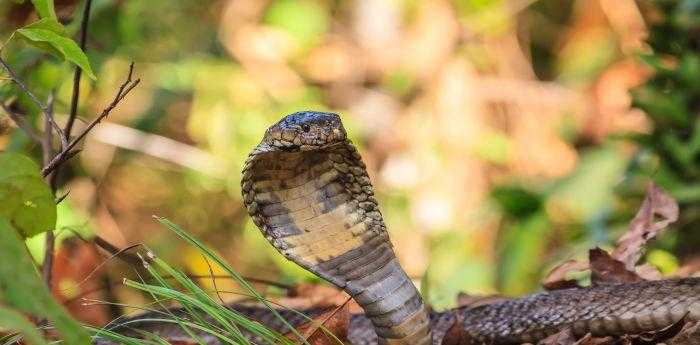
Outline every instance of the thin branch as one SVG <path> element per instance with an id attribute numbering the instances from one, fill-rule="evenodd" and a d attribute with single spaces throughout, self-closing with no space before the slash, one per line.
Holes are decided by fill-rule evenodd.
<path id="1" fill-rule="evenodd" d="M 66 198 L 67 198 L 70 193 L 70 190 L 66 192 L 61 196 L 55 199 L 55 204 L 59 204 Z"/>
<path id="2" fill-rule="evenodd" d="M 75 69 L 73 83 L 73 91 L 71 99 L 71 105 L 69 117 L 66 123 L 64 134 L 66 140 L 70 140 L 70 135 L 77 115 L 78 103 L 80 91 L 80 82 L 82 71 L 81 67 L 75 66 Z M 86 48 L 87 34 L 92 0 L 86 0 L 83 12 L 83 16 L 81 22 L 81 27 L 79 39 L 79 44 L 82 51 L 85 52 Z"/>
<path id="3" fill-rule="evenodd" d="M 61 127 L 55 122 L 54 115 L 54 100 L 55 100 L 53 91 L 49 93 L 47 101 L 47 111 L 45 112 L 45 116 L 50 124 L 56 132 L 59 138 L 60 142 L 60 150 L 61 150 L 68 145 L 68 142 Z"/>
<path id="4" fill-rule="evenodd" d="M 20 87 L 21 90 L 34 102 L 36 106 L 40 108 L 42 112 L 46 115 L 49 111 L 47 106 L 42 103 L 37 97 L 37 96 L 32 93 L 26 85 L 17 75 L 4 60 L 0 56 L 0 63 L 9 75 L 11 80 Z"/>
<path id="5" fill-rule="evenodd" d="M 49 229 L 46 233 L 44 255 L 44 261 L 42 267 L 42 277 L 47 287 L 51 290 L 52 288 L 52 271 L 54 254 L 55 236 L 53 229 Z M 44 116 L 44 136 L 42 142 L 42 153 L 44 164 L 49 161 L 53 154 L 52 142 L 53 132 L 53 128 L 50 123 L 52 116 Z M 54 174 L 50 174 L 45 177 L 46 181 L 51 181 Z M 51 106 L 53 102 L 50 97 L 49 103 Z M 46 114 L 50 114 L 53 110 L 49 110 Z M 55 190 L 52 185 L 52 192 L 55 193 Z"/>
<path id="6" fill-rule="evenodd" d="M 31 92 L 27 86 L 11 68 L 0 56 L 0 63 L 7 72 L 13 82 L 20 87 L 20 88 L 32 101 L 42 112 L 49 120 L 47 125 L 49 125 L 54 128 L 61 137 L 62 143 L 64 142 L 63 137 L 63 132 L 61 128 L 56 124 L 53 118 L 53 104 L 48 105 L 41 102 L 35 94 Z M 53 96 L 51 93 L 49 96 L 49 102 L 53 103 Z"/>
<path id="7" fill-rule="evenodd" d="M 132 80 L 133 74 L 133 61 L 130 66 L 128 76 L 125 82 L 120 86 L 118 91 L 111 103 L 102 111 L 100 115 L 96 118 L 73 140 L 46 165 L 42 170 L 42 175 L 46 176 L 56 169 L 60 165 L 70 158 L 71 151 L 90 131 L 94 127 L 102 120 L 109 115 L 112 110 L 126 97 L 131 90 L 139 84 L 140 79 Z"/>

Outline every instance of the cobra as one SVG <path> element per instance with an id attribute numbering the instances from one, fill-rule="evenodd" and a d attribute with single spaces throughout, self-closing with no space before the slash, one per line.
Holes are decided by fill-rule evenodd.
<path id="1" fill-rule="evenodd" d="M 252 150 L 244 165 L 241 184 L 244 204 L 253 221 L 272 245 L 290 260 L 344 290 L 362 307 L 375 332 L 362 332 L 359 328 L 367 324 L 360 322 L 351 323 L 350 335 L 357 334 L 354 341 L 368 344 L 378 337 L 380 342 L 387 344 L 430 344 L 439 320 L 450 319 L 474 339 L 494 343 L 533 342 L 568 327 L 578 336 L 590 332 L 596 335 L 614 335 L 657 330 L 672 324 L 685 316 L 697 320 L 700 316 L 700 280 L 692 278 L 554 291 L 474 308 L 463 308 L 430 315 L 419 293 L 397 260 L 365 166 L 358 151 L 349 139 L 339 116 L 331 113 L 305 111 L 288 115 L 267 129 L 259 145 Z"/>

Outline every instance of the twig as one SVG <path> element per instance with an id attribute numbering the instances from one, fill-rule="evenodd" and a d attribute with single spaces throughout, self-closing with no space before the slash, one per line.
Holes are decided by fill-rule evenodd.
<path id="1" fill-rule="evenodd" d="M 60 148 L 61 150 L 68 145 L 68 142 L 61 127 L 55 122 L 54 115 L 54 99 L 55 101 L 53 90 L 49 95 L 47 99 L 47 106 L 45 116 L 50 124 L 54 129 L 58 135 L 60 142 Z"/>
<path id="2" fill-rule="evenodd" d="M 42 267 L 42 278 L 50 291 L 52 288 L 52 272 L 55 240 L 55 236 L 53 229 L 49 229 L 46 233 L 45 241 L 44 260 Z M 44 164 L 49 161 L 53 154 L 52 144 L 53 128 L 50 124 L 51 116 L 48 115 L 44 117 L 44 126 L 45 124 L 44 136 L 42 142 L 42 153 Z M 45 176 L 46 181 L 50 183 L 53 178 L 53 174 Z M 49 99 L 51 106 L 52 104 L 52 98 Z M 56 192 L 52 185 L 52 192 Z M 50 114 L 51 110 L 46 113 Z"/>
<path id="3" fill-rule="evenodd" d="M 207 265 L 208 266 L 209 274 L 212 283 L 216 294 L 219 300 L 222 304 L 222 305 L 226 303 L 225 302 L 219 292 L 219 290 L 217 286 L 216 279 L 211 265 L 209 261 L 206 256 L 202 253 L 201 252 L 201 257 L 203 258 Z"/>
<path id="4" fill-rule="evenodd" d="M 100 115 L 96 118 L 73 140 L 46 165 L 42 170 L 42 175 L 46 176 L 56 169 L 60 165 L 70 158 L 71 151 L 90 131 L 94 127 L 102 120 L 109 115 L 112 110 L 126 97 L 131 90 L 139 84 L 140 79 L 132 80 L 134 63 L 132 62 L 130 66 L 128 76 L 125 82 L 120 86 L 118 91 L 111 103 L 102 111 Z"/>
<path id="5" fill-rule="evenodd" d="M 59 204 L 66 198 L 67 198 L 70 193 L 70 190 L 68 190 L 61 196 L 55 199 L 55 204 Z"/>
<path id="6" fill-rule="evenodd" d="M 77 116 L 77 112 L 80 90 L 80 82 L 82 71 L 81 67 L 75 66 L 75 69 L 73 81 L 73 91 L 71 99 L 71 105 L 69 117 L 66 123 L 64 133 L 66 140 L 70 140 L 70 134 L 71 134 L 74 122 Z M 81 23 L 81 27 L 79 39 L 79 43 L 81 50 L 86 51 L 87 34 L 92 0 L 86 0 Z"/>
<path id="7" fill-rule="evenodd" d="M 0 64 L 7 72 L 10 78 L 32 101 L 43 112 L 45 120 L 45 134 L 43 138 L 36 134 L 20 117 L 1 102 L 2 108 L 7 112 L 11 119 L 33 139 L 41 143 L 42 147 L 44 166 L 41 173 L 46 179 L 55 195 L 57 187 L 57 171 L 61 164 L 73 157 L 80 150 L 73 150 L 76 145 L 88 134 L 90 130 L 109 114 L 126 96 L 131 90 L 139 84 L 140 79 L 132 80 L 133 72 L 133 62 L 131 63 L 127 79 L 120 87 L 113 101 L 103 110 L 101 114 L 86 127 L 74 140 L 70 142 L 70 136 L 74 122 L 77 117 L 77 106 L 79 95 L 79 87 L 82 70 L 76 67 L 70 115 L 64 132 L 53 119 L 53 93 L 50 94 L 46 105 L 36 96 L 0 56 Z M 53 231 L 47 231 L 45 261 L 41 271 L 47 286 L 51 287 L 51 275 L 55 237 Z M 80 46 L 84 51 L 86 43 L 89 17 L 92 0 L 86 0 L 81 27 Z M 58 135 L 61 143 L 60 152 L 53 157 L 52 139 L 54 129 Z M 98 245 L 105 249 L 109 248 L 116 249 L 112 244 L 98 237 L 99 241 Z"/>
<path id="8" fill-rule="evenodd" d="M 110 253 L 110 259 L 116 257 L 121 259 L 128 264 L 137 267 L 141 267 L 141 260 L 134 254 L 127 252 L 132 249 L 143 244 L 140 243 L 129 246 L 123 249 L 120 249 L 113 245 L 109 242 L 98 236 L 93 239 L 93 242 L 101 248 Z"/>
<path id="9" fill-rule="evenodd" d="M 9 75 L 11 80 L 20 87 L 25 94 L 30 97 L 30 98 L 41 110 L 46 115 L 49 111 L 46 105 L 43 104 L 37 97 L 37 96 L 32 93 L 24 83 L 10 67 L 0 56 L 0 63 Z"/>
<path id="10" fill-rule="evenodd" d="M 40 101 L 36 95 L 30 91 L 26 85 L 19 77 L 4 60 L 0 56 L 0 63 L 7 72 L 13 82 L 20 87 L 20 88 L 32 101 L 37 107 L 41 110 L 45 117 L 50 118 L 47 126 L 49 125 L 52 127 L 63 137 L 63 130 L 57 125 L 53 119 L 53 111 L 52 106 L 47 105 Z M 48 101 L 53 102 L 53 97 L 51 94 Z M 63 144 L 63 138 L 61 138 L 62 142 Z"/>
<path id="11" fill-rule="evenodd" d="M 71 100 L 71 112 L 65 131 L 55 122 L 53 114 L 53 103 L 54 101 L 53 92 L 50 93 L 47 102 L 47 106 L 43 108 L 46 119 L 55 130 L 59 138 L 60 146 L 60 152 L 64 152 L 69 145 L 70 135 L 75 117 L 77 113 L 77 106 L 79 94 L 79 87 L 81 72 L 80 68 L 76 65 L 75 69 L 73 93 Z M 55 244 L 55 235 L 52 229 L 47 232 L 46 236 L 44 262 L 42 269 L 43 277 L 46 284 L 51 290 L 52 272 Z M 86 37 L 91 0 L 86 0 L 85 9 L 81 24 L 81 31 L 80 44 L 83 51 L 85 50 Z M 48 164 L 53 156 L 51 148 L 51 128 L 47 126 L 45 128 L 47 140 L 44 151 L 44 165 Z M 57 182 L 59 170 L 54 171 L 44 175 L 48 181 L 52 191 L 55 197 L 57 186 Z M 23 89 L 27 94 L 31 96 L 29 90 L 24 85 Z M 21 86 L 19 79 L 14 76 L 13 80 Z M 12 75 L 11 71 L 6 64 L 5 69 Z M 66 193 L 57 203 L 57 204 L 69 194 Z"/>

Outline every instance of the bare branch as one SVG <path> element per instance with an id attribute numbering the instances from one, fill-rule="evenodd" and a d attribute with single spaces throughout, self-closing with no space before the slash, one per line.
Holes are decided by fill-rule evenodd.
<path id="1" fill-rule="evenodd" d="M 66 198 L 67 198 L 70 193 L 70 189 L 69 191 L 67 191 L 61 196 L 57 198 L 56 197 L 55 204 L 59 204 Z"/>
<path id="2" fill-rule="evenodd" d="M 46 176 L 56 169 L 60 165 L 70 158 L 71 151 L 90 131 L 94 127 L 102 120 L 109 115 L 112 110 L 126 97 L 131 90 L 139 84 L 140 79 L 132 80 L 134 63 L 132 62 L 130 66 L 128 77 L 125 82 L 121 84 L 117 93 L 111 103 L 102 111 L 100 115 L 96 118 L 73 140 L 54 157 L 42 170 L 42 175 Z"/>
<path id="3" fill-rule="evenodd" d="M 58 135 L 60 142 L 60 150 L 61 150 L 68 145 L 68 142 L 64 135 L 64 133 L 60 126 L 55 122 L 54 115 L 54 99 L 55 101 L 53 90 L 49 95 L 47 101 L 47 111 L 45 112 L 45 116 L 48 120 L 48 122 Z"/>
<path id="4" fill-rule="evenodd" d="M 42 103 L 37 97 L 37 96 L 32 93 L 26 85 L 17 75 L 4 60 L 0 56 L 0 63 L 7 72 L 13 82 L 20 87 L 20 88 L 32 101 L 36 106 L 40 108 L 42 112 L 46 115 L 49 111 L 47 106 Z"/>
<path id="5" fill-rule="evenodd" d="M 53 118 L 53 104 L 48 104 L 53 102 L 53 94 L 51 93 L 47 102 L 47 104 L 42 103 L 34 93 L 33 94 L 26 85 L 19 77 L 4 60 L 0 56 L 0 63 L 7 72 L 13 82 L 20 87 L 20 88 L 32 101 L 41 111 L 48 120 L 47 126 L 52 126 L 63 139 L 63 132 L 61 128 L 56 123 Z M 61 139 L 62 144 L 68 141 Z"/>
<path id="6" fill-rule="evenodd" d="M 82 71 L 81 67 L 75 66 L 75 69 L 73 83 L 73 91 L 71 99 L 71 106 L 68 120 L 67 120 L 65 128 L 64 135 L 66 141 L 70 140 L 70 135 L 76 118 L 80 91 L 80 82 Z M 81 23 L 81 27 L 79 39 L 79 43 L 81 50 L 86 51 L 87 34 L 92 0 L 86 0 Z"/>
<path id="7" fill-rule="evenodd" d="M 52 287 L 52 271 L 54 254 L 55 236 L 52 228 L 46 232 L 44 254 L 44 260 L 42 266 L 42 278 L 50 291 Z M 53 128 L 51 125 L 53 108 L 46 112 L 47 116 L 44 117 L 44 136 L 42 142 L 42 155 L 44 164 L 52 158 L 53 154 L 52 142 L 53 138 Z M 50 185 L 53 178 L 53 174 L 45 175 L 46 182 L 47 180 Z M 48 104 L 52 106 L 53 101 L 51 96 Z M 55 189 L 51 185 L 53 193 L 55 193 Z"/>

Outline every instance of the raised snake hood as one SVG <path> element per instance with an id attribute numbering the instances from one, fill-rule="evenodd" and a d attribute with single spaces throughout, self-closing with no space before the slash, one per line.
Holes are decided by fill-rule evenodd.
<path id="1" fill-rule="evenodd" d="M 270 243 L 289 259 L 347 291 L 364 310 L 381 342 L 392 344 L 431 344 L 431 329 L 429 317 L 420 295 L 397 261 L 364 164 L 359 153 L 348 139 L 339 117 L 335 114 L 306 111 L 289 115 L 268 129 L 261 143 L 249 154 L 243 170 L 242 183 L 243 200 L 249 214 Z M 435 315 L 440 320 L 449 320 L 474 341 L 499 344 L 510 343 L 535 342 L 569 327 L 577 337 L 589 332 L 595 335 L 633 334 L 663 329 L 684 317 L 690 320 L 700 320 L 700 278 L 681 279 L 595 286 L 590 288 L 557 290 L 472 308 L 462 308 Z M 375 344 L 373 334 L 362 333 L 360 344 Z M 436 321 L 432 328 L 439 328 L 440 321 Z"/>
<path id="2" fill-rule="evenodd" d="M 349 141 L 339 116 L 331 113 L 305 111 L 288 115 L 268 129 L 262 141 L 250 154 L 243 169 L 242 188 L 244 203 L 254 222 L 273 246 L 289 259 L 348 292 L 363 309 L 371 321 L 378 336 L 386 343 L 403 344 L 430 344 L 429 320 L 428 313 L 416 288 L 398 263 L 364 164 L 354 145 Z"/>

